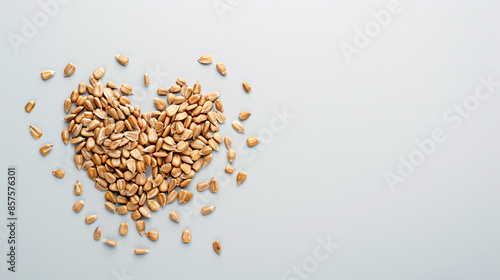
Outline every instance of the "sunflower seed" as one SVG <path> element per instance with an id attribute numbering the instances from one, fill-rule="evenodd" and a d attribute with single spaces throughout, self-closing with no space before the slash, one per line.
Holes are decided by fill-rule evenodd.
<path id="1" fill-rule="evenodd" d="M 201 207 L 201 211 L 202 215 L 207 215 L 211 213 L 215 210 L 215 206 L 206 206 L 202 208 Z"/>
<path id="2" fill-rule="evenodd" d="M 104 239 L 103 238 L 103 242 L 104 242 L 109 245 L 114 247 L 115 246 L 117 245 L 117 242 L 112 240 Z"/>
<path id="3" fill-rule="evenodd" d="M 42 71 L 41 74 L 43 80 L 46 80 L 50 78 L 54 75 L 55 71 L 51 70 L 44 70 L 46 71 Z"/>
<path id="4" fill-rule="evenodd" d="M 97 226 L 94 232 L 94 239 L 96 240 L 100 240 L 101 238 L 101 231 L 98 226 Z"/>
<path id="5" fill-rule="evenodd" d="M 144 82 L 146 87 L 149 86 L 149 76 L 147 72 L 145 72 L 144 75 Z"/>
<path id="6" fill-rule="evenodd" d="M 244 132 L 244 128 L 242 124 L 238 121 L 236 120 L 231 123 L 233 124 L 231 124 L 234 129 L 239 132 L 242 133 Z"/>
<path id="7" fill-rule="evenodd" d="M 225 170 L 226 173 L 230 174 L 234 174 L 234 173 L 236 170 L 233 166 L 229 165 L 226 165 Z"/>
<path id="8" fill-rule="evenodd" d="M 149 250 L 145 249 L 135 249 L 134 252 L 135 254 L 140 255 L 149 253 Z"/>
<path id="9" fill-rule="evenodd" d="M 124 221 L 120 224 L 119 229 L 119 233 L 122 235 L 126 235 L 128 232 L 128 223 L 127 225 L 126 221 Z"/>
<path id="10" fill-rule="evenodd" d="M 141 220 L 137 220 L 136 222 L 136 226 L 138 231 L 141 235 L 143 235 L 145 231 L 145 221 Z"/>
<path id="11" fill-rule="evenodd" d="M 86 217 L 85 216 L 85 221 L 87 224 L 91 224 L 92 223 L 96 220 L 97 220 L 98 216 L 96 215 L 90 215 Z"/>
<path id="12" fill-rule="evenodd" d="M 79 212 L 80 212 L 84 205 L 84 201 L 83 200 L 76 202 L 73 206 L 73 210 L 78 213 Z"/>
<path id="13" fill-rule="evenodd" d="M 247 176 L 247 174 L 245 172 L 241 171 L 240 171 L 237 176 L 237 185 L 239 185 L 244 182 Z"/>
<path id="14" fill-rule="evenodd" d="M 74 194 L 77 195 L 81 195 L 83 192 L 81 183 L 78 181 L 77 180 L 74 186 Z"/>
<path id="15" fill-rule="evenodd" d="M 191 233 L 189 229 L 190 228 L 187 228 L 183 231 L 182 236 L 182 241 L 185 243 L 189 243 L 191 240 Z"/>
<path id="16" fill-rule="evenodd" d="M 226 67 L 223 62 L 218 62 L 216 65 L 217 70 L 224 76 L 226 76 L 227 72 Z"/>
<path id="17" fill-rule="evenodd" d="M 130 59 L 126 56 L 119 54 L 118 54 L 115 56 L 117 60 L 120 64 L 124 65 L 124 66 L 128 64 L 129 60 Z"/>
<path id="18" fill-rule="evenodd" d="M 209 54 L 204 54 L 206 55 L 202 55 L 198 60 L 198 62 L 199 62 L 203 64 L 208 64 L 212 63 L 213 60 L 211 55 Z"/>
<path id="19" fill-rule="evenodd" d="M 180 218 L 176 211 L 171 211 L 170 213 L 169 211 L 169 216 L 173 221 L 178 222 L 180 221 Z"/>
<path id="20" fill-rule="evenodd" d="M 212 178 L 210 182 L 210 192 L 213 192 L 214 193 L 218 191 L 219 187 L 217 180 L 213 177 Z"/>
<path id="21" fill-rule="evenodd" d="M 64 70 L 64 75 L 65 77 L 70 76 L 74 73 L 75 69 L 76 68 L 74 64 L 70 63 L 68 63 Z"/>
<path id="22" fill-rule="evenodd" d="M 33 101 L 29 101 L 25 106 L 25 110 L 29 113 L 32 112 L 32 111 L 34 108 L 36 104 L 36 101 L 35 100 L 31 100 Z"/>
<path id="23" fill-rule="evenodd" d="M 214 251 L 220 255 L 221 251 L 221 246 L 220 242 L 216 240 L 216 241 L 213 242 L 213 247 Z"/>
<path id="24" fill-rule="evenodd" d="M 48 154 L 52 149 L 53 145 L 49 144 L 47 144 L 43 146 L 39 149 L 41 154 L 44 156 Z"/>
<path id="25" fill-rule="evenodd" d="M 251 113 L 247 111 L 243 111 L 239 113 L 239 116 L 240 120 L 244 120 L 248 119 L 251 115 Z"/>
<path id="26" fill-rule="evenodd" d="M 38 128 L 34 126 L 30 126 L 32 125 L 28 126 L 30 127 L 30 132 L 32 136 L 36 139 L 40 139 L 41 138 L 43 134 L 41 130 Z"/>
<path id="27" fill-rule="evenodd" d="M 93 78 L 95 78 L 97 80 L 101 79 L 105 72 L 105 68 L 103 67 L 101 67 L 97 69 L 93 72 Z"/>
<path id="28" fill-rule="evenodd" d="M 258 137 L 250 137 L 248 138 L 247 139 L 247 143 L 249 147 L 252 147 L 256 145 L 260 142 L 260 138 Z"/>
<path id="29" fill-rule="evenodd" d="M 210 184 L 207 182 L 201 182 L 197 184 L 197 190 L 199 191 L 203 191 L 209 188 Z"/>
<path id="30" fill-rule="evenodd" d="M 242 82 L 244 89 L 247 93 L 251 91 L 251 86 L 246 82 L 244 81 Z"/>
<path id="31" fill-rule="evenodd" d="M 146 238 L 147 236 L 150 240 L 155 241 L 158 239 L 159 235 L 157 231 L 152 230 L 147 232 L 146 233 Z"/>
<path id="32" fill-rule="evenodd" d="M 224 137 L 224 143 L 227 149 L 228 147 L 228 150 L 231 146 L 231 138 L 229 136 L 225 136 L 227 137 Z"/>
<path id="33" fill-rule="evenodd" d="M 230 163 L 232 163 L 233 162 L 235 158 L 235 154 L 236 154 L 234 149 L 228 149 L 227 156 Z"/>
<path id="34" fill-rule="evenodd" d="M 63 178 L 65 174 L 65 171 L 63 170 L 55 170 L 51 173 L 53 173 L 53 175 L 59 178 Z"/>

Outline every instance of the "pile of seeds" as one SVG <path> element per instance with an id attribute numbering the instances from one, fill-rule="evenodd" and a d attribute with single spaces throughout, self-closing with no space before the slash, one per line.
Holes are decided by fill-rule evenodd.
<path id="1" fill-rule="evenodd" d="M 149 239 L 156 241 L 160 235 L 155 231 L 145 232 L 145 223 L 142 217 L 151 218 L 151 212 L 177 200 L 180 205 L 188 203 L 193 196 L 192 192 L 182 189 L 190 184 L 197 171 L 208 165 L 212 158 L 212 150 L 218 151 L 220 143 L 224 141 L 227 150 L 227 157 L 231 164 L 235 158 L 235 150 L 231 148 L 231 137 L 223 137 L 218 133 L 219 125 L 226 121 L 219 92 L 201 93 L 201 84 L 197 81 L 191 88 L 182 77 L 177 78 L 176 83 L 168 89 L 159 87 L 157 91 L 159 96 L 166 96 L 166 101 L 160 98 L 152 99 L 158 111 L 143 114 L 138 106 L 133 107 L 126 95 L 133 95 L 133 88 L 123 83 L 119 88 L 115 83 L 110 81 L 104 86 L 102 79 L 106 69 L 102 66 L 94 71 L 87 85 L 82 81 L 64 102 L 64 108 L 68 116 L 64 118 L 68 123 L 68 128 L 60 133 L 64 144 L 70 143 L 75 145 L 74 161 L 77 168 L 86 170 L 89 178 L 95 181 L 95 188 L 105 192 L 105 209 L 122 215 L 131 212 L 131 218 L 136 221 L 136 227 L 141 235 L 145 233 Z M 196 185 L 199 192 L 208 189 L 216 194 L 219 188 L 216 178 L 212 178 L 211 182 L 201 182 Z M 43 136 L 39 128 L 30 125 L 30 132 L 36 140 Z M 70 62 L 64 70 L 64 76 L 71 76 L 77 68 Z M 182 233 L 182 241 L 187 243 L 191 241 L 191 233 L 187 227 Z M 202 55 L 198 61 L 203 64 L 209 64 L 213 61 L 211 55 Z M 125 55 L 116 55 L 117 62 L 125 66 L 130 60 Z M 237 132 L 243 133 L 244 129 L 242 123 L 236 120 L 231 124 Z M 53 144 L 46 144 L 40 148 L 41 154 L 45 156 L 51 151 Z M 128 232 L 128 225 L 125 221 L 119 225 L 119 233 L 125 236 Z M 216 68 L 223 76 L 227 74 L 226 66 L 221 62 L 217 62 Z M 202 215 L 207 215 L 215 211 L 215 205 L 201 208 Z M 247 141 L 249 148 L 259 143 L 260 139 L 256 137 L 249 137 Z M 41 73 L 43 80 L 51 78 L 56 71 L 46 70 Z M 236 185 L 241 184 L 246 178 L 246 172 L 238 172 Z M 82 185 L 77 181 L 74 187 L 75 196 L 83 193 Z M 85 202 L 81 200 L 73 205 L 74 212 L 80 212 Z M 90 224 L 97 220 L 97 214 L 85 217 L 86 224 Z M 174 210 L 168 214 L 175 223 L 180 221 L 179 216 Z M 29 113 L 34 109 L 36 102 L 32 100 L 24 108 Z M 52 173 L 59 178 L 63 178 L 66 173 L 62 170 L 56 170 Z M 246 120 L 251 114 L 245 111 L 239 114 L 240 120 Z M 213 244 L 214 250 L 220 254 L 221 244 L 217 240 Z M 236 171 L 231 165 L 227 165 L 224 170 L 231 175 Z M 94 233 L 94 238 L 100 241 L 101 231 L 98 226 Z M 243 87 L 247 93 L 251 90 L 250 84 L 243 81 Z M 105 243 L 111 246 L 116 246 L 117 242 L 104 238 Z M 149 86 L 149 75 L 145 72 L 144 77 L 145 86 Z M 144 249 L 135 249 L 136 254 L 143 254 L 150 251 Z M 147 167 L 151 167 L 151 177 L 146 176 Z"/>

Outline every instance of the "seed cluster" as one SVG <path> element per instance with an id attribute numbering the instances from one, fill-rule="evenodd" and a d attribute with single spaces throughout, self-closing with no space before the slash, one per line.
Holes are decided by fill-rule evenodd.
<path id="1" fill-rule="evenodd" d="M 138 105 L 134 107 L 126 96 L 134 94 L 132 86 L 124 83 L 119 87 L 112 81 L 105 82 L 101 80 L 106 71 L 105 67 L 98 67 L 89 78 L 89 84 L 81 81 L 68 99 L 64 100 L 64 109 L 67 114 L 63 119 L 69 123 L 67 129 L 61 132 L 61 139 L 66 145 L 70 143 L 75 145 L 74 161 L 77 168 L 86 170 L 88 177 L 95 182 L 95 188 L 103 192 L 106 199 L 105 208 L 112 212 L 123 215 L 130 213 L 139 233 L 154 241 L 160 237 L 156 230 L 145 232 L 146 226 L 143 217 L 150 218 L 152 213 L 177 200 L 180 205 L 188 203 L 193 198 L 193 193 L 184 189 L 189 185 L 197 172 L 210 163 L 213 151 L 219 151 L 219 144 L 223 142 L 228 150 L 227 155 L 230 164 L 235 160 L 235 150 L 231 148 L 231 138 L 227 136 L 223 138 L 219 133 L 219 125 L 225 122 L 224 108 L 218 92 L 201 93 L 201 85 L 198 80 L 191 88 L 183 77 L 178 77 L 175 84 L 169 88 L 158 88 L 157 94 L 167 99 L 154 98 L 153 102 L 157 110 L 151 113 L 142 113 Z M 217 179 L 213 178 L 208 182 L 201 182 L 197 184 L 198 191 L 209 190 L 214 193 L 219 191 Z M 30 131 L 35 140 L 43 136 L 42 131 L 34 126 L 30 126 Z M 71 76 L 77 68 L 70 62 L 64 70 L 64 76 Z M 191 240 L 191 233 L 187 227 L 182 233 L 182 241 L 188 244 Z M 223 76 L 228 75 L 224 62 L 218 62 L 215 67 Z M 199 62 L 203 64 L 211 64 L 213 60 L 209 53 L 200 57 Z M 118 232 L 125 236 L 128 232 L 128 225 L 125 220 L 119 226 Z M 40 147 L 41 154 L 45 156 L 53 149 L 52 143 Z M 129 63 L 129 58 L 120 54 L 115 56 L 119 63 L 125 66 Z M 78 213 L 86 203 L 81 199 L 73 205 L 73 210 Z M 243 124 L 236 120 L 232 124 L 233 128 L 240 133 L 244 132 Z M 83 194 L 82 184 L 77 181 L 74 186 L 74 195 Z M 200 213 L 207 215 L 213 212 L 216 207 L 210 205 L 202 208 Z M 247 141 L 249 148 L 255 145 L 261 140 L 256 137 L 248 137 Z M 56 71 L 46 70 L 41 73 L 43 80 L 51 78 Z M 246 179 L 246 173 L 241 171 L 237 175 L 237 186 Z M 31 100 L 25 107 L 26 112 L 31 112 L 35 106 L 36 100 Z M 90 224 L 98 219 L 98 215 L 90 215 L 85 218 L 85 223 Z M 172 211 L 168 214 L 173 221 L 179 222 L 180 218 L 176 211 Z M 250 112 L 244 111 L 239 114 L 240 121 L 250 117 Z M 101 240 L 101 231 L 98 226 L 94 232 L 94 239 Z M 64 170 L 56 170 L 52 173 L 59 178 L 63 178 L 65 174 Z M 236 169 L 228 164 L 224 170 L 229 174 L 235 173 Z M 214 250 L 220 254 L 220 243 L 216 240 L 213 244 Z M 104 239 L 105 244 L 116 247 L 117 241 Z M 150 252 L 145 249 L 136 249 L 135 254 L 144 254 Z M 145 72 L 144 79 L 145 86 L 149 86 L 149 75 Z M 243 81 L 244 91 L 249 92 L 251 87 Z M 150 167 L 152 176 L 146 177 L 146 169 Z"/>

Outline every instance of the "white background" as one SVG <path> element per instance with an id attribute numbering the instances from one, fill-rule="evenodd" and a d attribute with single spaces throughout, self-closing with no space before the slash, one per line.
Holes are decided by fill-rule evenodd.
<path id="1" fill-rule="evenodd" d="M 388 0 L 320 1 L 214 1 L 70 1 L 49 7 L 53 12 L 30 33 L 22 34 L 27 22 L 43 21 L 44 9 L 37 0 L 1 2 L 0 46 L 2 93 L 0 156 L 1 160 L 0 226 L 0 279 L 181 279 L 450 279 L 498 279 L 500 275 L 500 196 L 498 164 L 500 157 L 500 87 L 478 105 L 456 129 L 442 117 L 454 106 L 472 98 L 481 77 L 500 81 L 500 38 L 498 34 L 500 5 L 499 1 L 400 1 L 398 13 L 348 60 L 339 46 L 344 42 L 355 47 L 356 28 L 364 29 L 374 18 L 372 14 L 388 8 Z M 140 236 L 129 216 L 113 215 L 103 208 L 105 199 L 83 172 L 78 172 L 72 163 L 73 149 L 61 142 L 60 131 L 65 128 L 63 102 L 77 85 L 101 65 L 107 68 L 104 80 L 131 84 L 137 94 L 129 99 L 144 111 L 152 110 L 157 86 L 170 87 L 180 75 L 193 85 L 199 79 L 205 92 L 220 91 L 228 122 L 221 126 L 221 134 L 231 136 L 238 152 L 235 165 L 249 174 L 245 183 L 236 188 L 235 177 L 221 173 L 227 161 L 224 147 L 188 187 L 196 193 L 193 201 L 182 207 L 174 203 L 155 213 L 146 226 L 161 233 L 157 243 Z M 16 274 L 6 271 L 6 166 L 18 167 L 18 245 Z M 436 127 L 445 131 L 446 137 L 414 172 L 391 189 L 383 174 L 397 171 L 400 160 L 419 150 L 414 141 L 429 138 Z M 195 184 L 215 176 L 221 177 L 221 191 L 215 195 L 197 193 Z M 225 78 L 218 74 L 214 64 L 205 67 L 195 60 L 204 53 L 211 53 L 216 61 L 224 61 L 229 72 Z M 238 135 L 229 125 L 243 109 L 254 113 L 244 123 L 246 135 Z M 340 246 L 320 261 L 314 260 L 319 241 L 329 239 Z M 112 248 L 91 238 L 97 224 L 103 231 L 103 238 L 115 239 L 119 246 Z M 260 135 L 264 140 L 251 150 L 241 143 L 250 135 Z M 181 231 L 189 225 L 194 239 L 189 245 L 180 242 Z M 33 140 L 27 126 L 36 124 L 45 134 L 40 140 Z M 207 203 L 218 206 L 214 213 L 204 217 L 197 211 Z M 62 72 L 68 61 L 77 65 L 74 75 L 64 79 Z M 180 225 L 168 220 L 169 210 L 183 211 Z M 131 57 L 127 67 L 119 65 L 113 56 L 119 52 Z M 82 198 L 73 195 L 73 184 L 78 179 L 85 186 Z M 157 73 L 148 89 L 142 85 L 143 72 Z M 130 229 L 127 237 L 118 236 L 118 226 L 126 218 Z M 55 145 L 51 153 L 43 158 L 37 148 L 50 142 Z M 33 113 L 27 114 L 22 107 L 32 98 L 38 101 Z M 57 75 L 44 82 L 40 77 L 41 70 L 54 69 Z M 70 207 L 81 198 L 87 202 L 78 215 Z M 222 255 L 216 255 L 210 245 L 217 238 L 222 243 Z M 58 168 L 67 170 L 63 180 L 52 177 L 51 171 Z M 85 215 L 98 214 L 99 218 L 92 226 L 84 223 Z M 149 255 L 135 256 L 132 250 L 139 247 L 150 249 Z M 253 91 L 246 95 L 241 86 L 242 79 L 250 83 Z M 275 121 L 284 111 L 294 116 L 286 121 Z M 301 266 L 302 276 L 291 272 L 293 265 Z M 24 40 L 17 45 L 10 40 L 14 37 Z"/>

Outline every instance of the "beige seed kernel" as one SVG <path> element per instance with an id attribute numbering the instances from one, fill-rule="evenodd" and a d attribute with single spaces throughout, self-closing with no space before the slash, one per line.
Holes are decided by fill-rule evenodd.
<path id="1" fill-rule="evenodd" d="M 241 171 L 240 171 L 237 176 L 237 184 L 238 186 L 245 181 L 245 180 L 247 176 L 247 174 L 245 172 Z"/>
<path id="2" fill-rule="evenodd" d="M 158 202 L 162 208 L 163 207 L 165 206 L 167 202 L 167 198 L 165 194 L 164 193 L 159 193 L 161 194 L 158 194 L 157 198 Z M 165 181 L 166 183 L 166 180 Z"/>
<path id="3" fill-rule="evenodd" d="M 138 232 L 142 235 L 143 235 L 145 231 L 145 221 L 143 220 L 138 220 L 136 221 L 136 225 Z"/>
<path id="4" fill-rule="evenodd" d="M 260 138 L 258 137 L 250 137 L 248 138 L 247 139 L 247 143 L 249 147 L 252 147 L 256 145 L 260 142 Z"/>
<path id="5" fill-rule="evenodd" d="M 230 163 L 232 163 L 234 161 L 235 157 L 236 154 L 234 149 L 228 149 L 227 156 Z"/>
<path id="6" fill-rule="evenodd" d="M 149 200 L 147 201 L 148 205 L 148 206 L 151 210 L 151 211 L 155 212 L 160 208 L 160 204 L 157 201 L 153 200 Z"/>
<path id="7" fill-rule="evenodd" d="M 45 70 L 41 72 L 42 79 L 45 80 L 49 79 L 50 78 L 54 75 L 55 71 L 51 70 Z"/>
<path id="8" fill-rule="evenodd" d="M 231 123 L 233 124 L 231 124 L 234 129 L 238 132 L 242 133 L 244 132 L 244 128 L 242 124 L 238 121 L 236 120 Z"/>
<path id="9" fill-rule="evenodd" d="M 140 212 L 142 216 L 149 218 L 151 217 L 151 215 L 149 210 L 146 206 L 142 206 L 139 208 L 139 212 Z"/>
<path id="10" fill-rule="evenodd" d="M 73 210 L 78 213 L 79 212 L 80 212 L 84 205 L 84 200 L 81 200 L 77 202 L 73 205 Z"/>
<path id="11" fill-rule="evenodd" d="M 191 240 L 191 233 L 189 229 L 190 228 L 187 228 L 183 231 L 182 236 L 182 241 L 185 243 L 189 243 Z"/>
<path id="12" fill-rule="evenodd" d="M 203 64 L 209 64 L 213 62 L 212 55 L 210 54 L 204 54 L 206 55 L 202 55 L 198 60 L 198 62 L 202 63 Z"/>
<path id="13" fill-rule="evenodd" d="M 29 129 L 30 127 L 30 132 L 33 137 L 38 140 L 39 139 L 41 138 L 43 134 L 41 130 L 38 128 L 34 126 L 31 126 L 30 124 Z"/>
<path id="14" fill-rule="evenodd" d="M 248 119 L 251 115 L 251 113 L 247 111 L 243 111 L 239 113 L 239 116 L 240 120 L 244 120 Z"/>
<path id="15" fill-rule="evenodd" d="M 201 211 L 202 215 L 207 215 L 211 213 L 215 210 L 215 206 L 206 206 L 202 208 L 201 207 Z"/>
<path id="16" fill-rule="evenodd" d="M 221 251 L 221 246 L 220 242 L 216 240 L 216 241 L 213 242 L 213 247 L 214 251 L 220 255 Z"/>
<path id="17" fill-rule="evenodd" d="M 97 226 L 94 232 L 94 239 L 96 240 L 100 240 L 101 238 L 101 233 L 102 233 L 98 226 Z"/>
<path id="18" fill-rule="evenodd" d="M 251 86 L 246 82 L 244 81 L 242 82 L 243 86 L 244 89 L 247 93 L 251 91 Z"/>
<path id="19" fill-rule="evenodd" d="M 84 80 L 82 80 L 79 85 L 78 88 L 78 90 L 79 94 L 83 94 L 86 93 L 87 89 L 86 84 L 82 81 Z"/>
<path id="20" fill-rule="evenodd" d="M 82 167 L 84 162 L 84 159 L 82 154 L 75 154 L 74 159 L 75 165 L 80 171 Z"/>
<path id="21" fill-rule="evenodd" d="M 165 103 L 167 102 L 159 98 L 154 98 L 153 101 L 156 108 L 161 111 L 165 109 L 167 104 Z"/>
<path id="22" fill-rule="evenodd" d="M 70 76 L 73 74 L 76 68 L 74 64 L 70 63 L 68 63 L 64 70 L 64 75 L 65 77 Z"/>
<path id="23" fill-rule="evenodd" d="M 192 93 L 195 94 L 195 95 L 200 93 L 201 91 L 201 86 L 199 81 L 198 81 L 194 84 L 193 88 Z"/>
<path id="24" fill-rule="evenodd" d="M 106 85 L 107 85 L 107 87 L 112 89 L 116 89 L 118 88 L 116 84 L 114 82 L 110 81 L 108 81 Z"/>
<path id="25" fill-rule="evenodd" d="M 70 137 L 69 130 L 63 130 L 61 133 L 61 138 L 65 144 L 68 144 L 70 139 Z"/>
<path id="26" fill-rule="evenodd" d="M 159 235 L 160 234 L 156 231 L 152 230 L 147 232 L 146 233 L 146 237 L 153 241 L 156 241 L 158 239 Z"/>
<path id="27" fill-rule="evenodd" d="M 133 90 L 131 86 L 125 83 L 121 85 L 120 90 L 123 94 L 127 95 L 131 95 L 133 94 Z"/>
<path id="28" fill-rule="evenodd" d="M 86 217 L 85 216 L 85 221 L 87 224 L 91 224 L 92 223 L 96 220 L 97 220 L 98 216 L 96 215 L 90 215 Z"/>
<path id="29" fill-rule="evenodd" d="M 115 246 L 117 245 L 117 242 L 112 240 L 104 239 L 103 238 L 103 242 L 104 242 L 109 245 L 114 247 Z"/>
<path id="30" fill-rule="evenodd" d="M 201 182 L 197 184 L 197 190 L 200 191 L 200 192 L 205 190 L 209 188 L 210 186 L 209 182 Z"/>
<path id="31" fill-rule="evenodd" d="M 77 195 L 81 195 L 83 192 L 82 186 L 80 182 L 78 181 L 77 180 L 74 186 L 74 194 Z"/>
<path id="32" fill-rule="evenodd" d="M 116 209 L 116 213 L 122 215 L 126 214 L 128 213 L 128 209 L 127 206 L 123 205 L 124 206 L 121 206 L 117 208 Z"/>
<path id="33" fill-rule="evenodd" d="M 146 71 L 144 74 L 144 82 L 146 87 L 150 86 L 149 85 L 149 75 Z"/>
<path id="34" fill-rule="evenodd" d="M 52 172 L 54 176 L 59 178 L 63 178 L 65 174 L 65 171 L 63 170 L 55 170 Z"/>
<path id="35" fill-rule="evenodd" d="M 95 78 L 97 80 L 101 79 L 105 72 L 105 67 L 101 67 L 97 69 L 93 72 L 93 78 Z"/>
<path id="36" fill-rule="evenodd" d="M 31 100 L 33 101 L 29 101 L 25 106 L 25 110 L 29 113 L 32 112 L 32 111 L 34 108 L 36 104 L 36 101 L 35 100 Z"/>
<path id="37" fill-rule="evenodd" d="M 177 212 L 175 211 L 171 211 L 170 213 L 169 211 L 169 216 L 173 221 L 178 222 L 180 221 L 180 218 Z"/>
<path id="38" fill-rule="evenodd" d="M 218 62 L 216 65 L 216 67 L 220 74 L 222 74 L 224 76 L 228 75 L 227 74 L 226 66 L 225 66 L 223 62 Z"/>
<path id="39" fill-rule="evenodd" d="M 64 104 L 64 109 L 67 114 L 71 108 L 72 103 L 70 99 L 65 99 Z"/>
<path id="40" fill-rule="evenodd" d="M 234 174 L 236 170 L 233 166 L 229 165 L 226 165 L 225 170 L 226 173 L 230 174 Z"/>
<path id="41" fill-rule="evenodd" d="M 149 253 L 149 250 L 140 248 L 141 249 L 135 249 L 134 252 L 135 254 L 140 255 Z"/>
<path id="42" fill-rule="evenodd" d="M 229 136 L 225 136 L 227 137 L 224 137 L 224 143 L 227 149 L 228 147 L 228 150 L 231 146 L 231 138 Z"/>
<path id="43" fill-rule="evenodd" d="M 129 60 L 130 59 L 126 56 L 124 55 L 118 54 L 115 56 L 117 60 L 120 64 L 124 65 L 124 66 L 128 64 Z"/>
<path id="44" fill-rule="evenodd" d="M 43 146 L 39 149 L 41 154 L 44 156 L 48 154 L 52 149 L 53 145 L 51 144 L 47 144 Z"/>
<path id="45" fill-rule="evenodd" d="M 126 235 L 128 232 L 128 223 L 127 225 L 126 221 L 124 221 L 120 224 L 119 229 L 119 233 L 122 235 Z"/>
<path id="46" fill-rule="evenodd" d="M 105 203 L 105 208 L 111 212 L 114 212 L 112 213 L 116 212 L 117 209 L 116 208 L 115 204 L 109 201 Z"/>
<path id="47" fill-rule="evenodd" d="M 217 180 L 213 177 L 212 178 L 210 182 L 210 192 L 213 192 L 214 193 L 218 191 L 219 187 Z"/>

